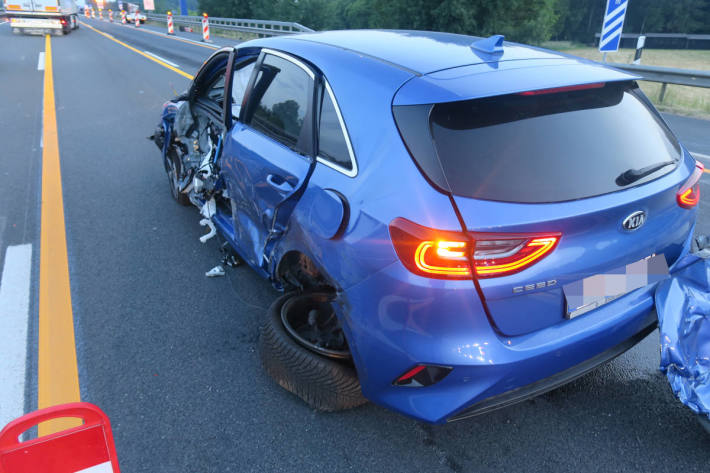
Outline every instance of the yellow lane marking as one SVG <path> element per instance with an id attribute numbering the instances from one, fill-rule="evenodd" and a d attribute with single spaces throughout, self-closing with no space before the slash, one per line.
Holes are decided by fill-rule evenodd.
<path id="1" fill-rule="evenodd" d="M 45 47 L 44 93 L 43 102 L 43 142 L 42 167 L 40 265 L 39 288 L 39 341 L 38 364 L 38 407 L 42 408 L 60 404 L 80 401 L 80 395 L 67 252 L 60 163 L 54 91 L 51 43 L 50 36 L 46 34 Z M 45 435 L 78 425 L 77 419 L 60 419 L 40 424 L 38 435 Z"/>
<path id="2" fill-rule="evenodd" d="M 710 173 L 710 169 L 706 168 L 704 170 L 705 173 Z"/>
<path id="3" fill-rule="evenodd" d="M 117 39 L 112 36 L 101 31 L 83 22 L 80 23 L 85 26 L 103 36 L 139 54 L 144 57 L 165 67 L 191 80 L 194 79 L 194 76 L 183 71 L 145 53 Z"/>

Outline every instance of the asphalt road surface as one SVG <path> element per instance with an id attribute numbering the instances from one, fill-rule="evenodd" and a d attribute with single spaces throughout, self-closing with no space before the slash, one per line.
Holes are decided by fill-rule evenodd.
<path id="1" fill-rule="evenodd" d="M 710 439 L 690 411 L 675 400 L 658 368 L 658 332 L 616 360 L 574 382 L 538 398 L 490 414 L 443 426 L 427 426 L 371 404 L 343 413 L 319 414 L 276 385 L 263 371 L 255 350 L 260 318 L 277 293 L 246 266 L 229 270 L 226 278 L 207 279 L 203 275 L 220 260 L 216 238 L 202 245 L 197 238 L 203 234 L 196 209 L 180 207 L 172 200 L 156 146 L 147 139 L 157 123 L 162 102 L 187 88 L 188 79 L 83 25 L 78 31 L 51 40 L 69 266 L 82 399 L 100 405 L 112 420 L 122 472 L 332 471 L 425 472 L 504 471 L 709 471 Z M 12 34 L 6 23 L 0 26 L 0 224 L 1 266 L 8 246 L 32 244 L 33 269 L 39 264 L 43 72 L 38 70 L 39 53 L 44 51 L 45 38 Z M 136 50 L 168 60 L 177 69 L 193 75 L 213 48 L 104 22 L 81 19 Z M 25 411 L 36 409 L 37 277 L 34 269 L 30 288 L 28 346 L 26 364 Z M 670 116 L 666 118 L 683 141 L 710 165 L 710 121 Z M 710 175 L 704 175 L 698 231 L 710 233 L 708 206 Z"/>

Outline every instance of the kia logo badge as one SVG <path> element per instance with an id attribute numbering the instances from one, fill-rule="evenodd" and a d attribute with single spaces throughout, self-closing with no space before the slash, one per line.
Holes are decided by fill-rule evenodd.
<path id="1" fill-rule="evenodd" d="M 622 225 L 625 230 L 632 231 L 637 229 L 641 227 L 645 223 L 646 219 L 646 211 L 636 211 L 625 218 Z"/>

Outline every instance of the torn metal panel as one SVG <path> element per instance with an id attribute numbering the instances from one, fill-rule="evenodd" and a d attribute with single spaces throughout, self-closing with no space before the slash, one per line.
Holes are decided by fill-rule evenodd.
<path id="1" fill-rule="evenodd" d="M 673 278 L 660 282 L 655 295 L 656 308 L 659 320 L 661 358 L 660 369 L 665 373 L 674 393 L 680 401 L 706 420 L 710 419 L 710 260 L 692 254 L 685 257 L 679 266 L 683 268 L 674 273 Z"/>

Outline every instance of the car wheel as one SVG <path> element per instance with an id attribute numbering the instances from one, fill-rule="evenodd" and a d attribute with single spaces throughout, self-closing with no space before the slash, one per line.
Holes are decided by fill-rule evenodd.
<path id="1" fill-rule="evenodd" d="M 168 180 L 171 194 L 178 203 L 183 206 L 187 206 L 191 205 L 190 199 L 187 195 L 179 191 L 178 176 L 178 172 L 176 171 L 176 167 L 174 159 L 168 158 L 169 164 L 167 172 Z"/>
<path id="2" fill-rule="evenodd" d="M 340 347 L 316 347 L 326 351 L 320 352 L 308 346 L 310 340 L 303 340 L 304 331 L 293 323 L 286 327 L 283 320 L 290 321 L 295 311 L 304 310 L 303 317 L 295 317 L 301 321 L 312 318 L 313 308 L 309 309 L 308 299 L 312 302 L 309 307 L 323 307 L 324 300 L 329 306 L 329 295 L 319 293 L 307 293 L 301 294 L 293 292 L 282 296 L 273 303 L 267 311 L 265 323 L 260 327 L 259 354 L 263 365 L 267 373 L 282 387 L 302 399 L 313 408 L 320 411 L 334 411 L 356 407 L 367 402 L 362 394 L 357 374 L 348 357 L 348 352 Z M 332 338 L 337 346 L 337 335 L 334 340 L 330 334 L 324 338 Z"/>

